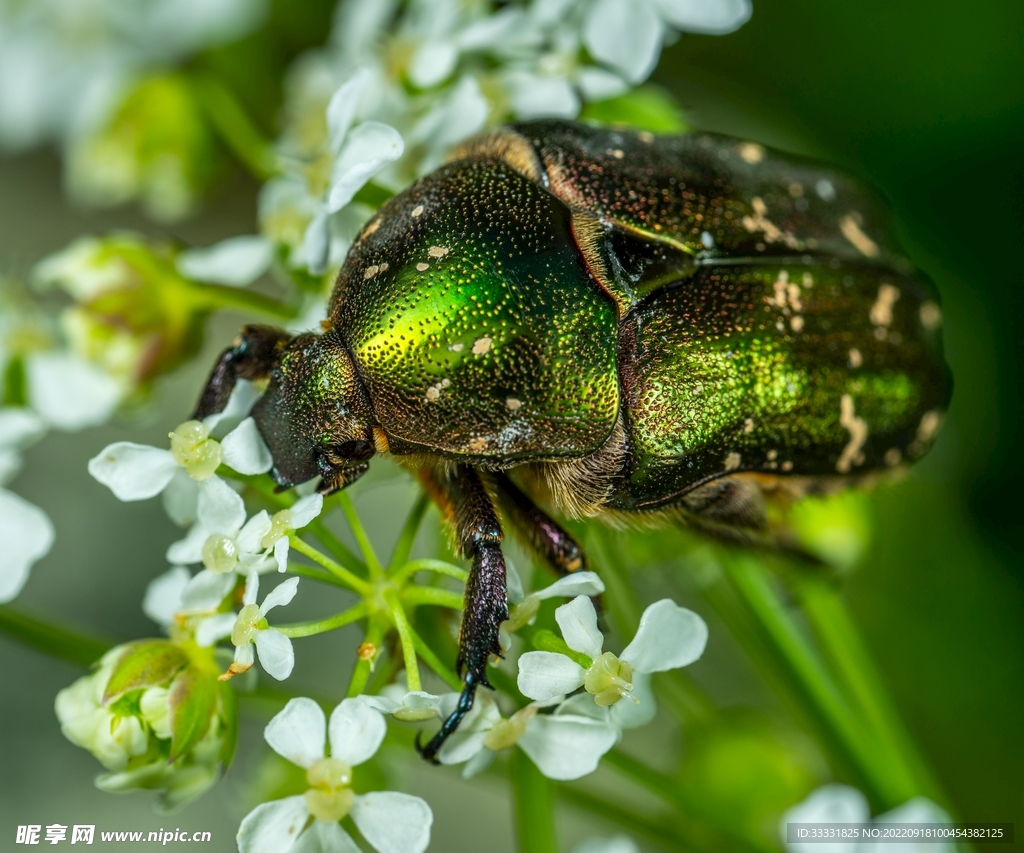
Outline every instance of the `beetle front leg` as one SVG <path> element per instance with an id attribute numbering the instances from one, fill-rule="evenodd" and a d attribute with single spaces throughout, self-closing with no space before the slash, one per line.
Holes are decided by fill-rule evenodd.
<path id="1" fill-rule="evenodd" d="M 458 671 L 463 678 L 464 686 L 455 711 L 445 720 L 437 734 L 420 751 L 423 758 L 436 763 L 438 751 L 472 708 L 477 686 L 491 687 L 486 676 L 487 663 L 492 654 L 500 656 L 499 627 L 508 617 L 505 565 L 501 549 L 503 534 L 494 506 L 479 473 L 468 466 L 459 465 L 450 472 L 438 473 L 421 472 L 421 477 L 428 492 L 455 527 L 457 546 L 463 557 L 473 561 L 465 589 L 465 605 L 459 639 Z"/>
<path id="2" fill-rule="evenodd" d="M 291 336 L 282 329 L 261 325 L 248 325 L 243 327 L 240 334 L 231 347 L 223 351 L 212 371 L 197 404 L 193 417 L 198 420 L 223 411 L 239 378 L 250 380 L 267 378 L 279 359 L 281 352 Z"/>

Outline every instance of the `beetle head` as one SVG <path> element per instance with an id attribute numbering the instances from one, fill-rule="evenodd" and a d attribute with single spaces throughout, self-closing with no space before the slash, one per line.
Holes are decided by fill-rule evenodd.
<path id="1" fill-rule="evenodd" d="M 350 483 L 366 469 L 368 460 L 373 454 L 372 412 L 368 396 L 346 349 L 335 336 L 307 333 L 295 337 L 284 348 L 272 372 L 267 390 L 252 411 L 256 424 L 273 457 L 272 476 L 281 487 L 289 487 L 321 476 L 320 491 L 327 493 Z"/>

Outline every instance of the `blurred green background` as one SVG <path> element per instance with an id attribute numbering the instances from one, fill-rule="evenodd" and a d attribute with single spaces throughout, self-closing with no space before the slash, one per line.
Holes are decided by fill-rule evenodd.
<path id="1" fill-rule="evenodd" d="M 934 449 L 905 482 L 874 494 L 875 543 L 847 585 L 850 605 L 911 730 L 964 819 L 1024 822 L 1024 571 L 1020 490 L 1024 455 L 1017 446 L 1024 370 L 1021 254 L 1024 206 L 1024 4 L 1011 0 L 821 3 L 804 0 L 755 0 L 754 18 L 739 31 L 723 38 L 685 36 L 665 52 L 655 79 L 679 98 L 694 125 L 746 137 L 834 162 L 877 185 L 891 200 L 908 254 L 935 280 L 943 297 L 947 351 L 956 382 L 950 417 Z M 85 473 L 84 461 L 108 442 L 121 439 L 156 443 L 188 408 L 209 359 L 232 335 L 237 318 L 224 317 L 211 327 L 204 358 L 163 385 L 161 408 L 144 423 L 115 425 L 73 436 L 53 435 L 31 451 L 15 489 L 48 511 L 58 527 L 57 546 L 37 567 L 18 605 L 122 639 L 154 633 L 138 606 L 147 582 L 163 570 L 162 548 L 176 536 L 157 503 L 120 505 Z M 154 817 L 143 794 L 116 797 L 93 791 L 90 781 L 98 768 L 91 757 L 61 739 L 52 710 L 53 695 L 78 673 L 0 639 L 0 756 L 0 821 L 7 850 L 8 830 L 21 823 L 97 823 L 113 829 L 177 827 L 214 830 L 213 850 L 234 850 L 233 831 L 245 809 L 237 795 L 255 769 L 245 757 L 226 783 L 176 818 Z M 126 226 L 158 233 L 129 209 L 92 214 L 68 208 L 62 196 L 57 158 L 39 153 L 0 161 L 0 270 L 19 273 L 77 236 Z M 513 850 L 507 804 L 498 786 L 460 784 L 453 776 L 414 768 L 409 790 L 427 794 L 436 812 L 434 850 L 479 850 L 482 837 L 493 853 Z M 240 176 L 223 180 L 198 218 L 174 227 L 172 235 L 199 245 L 253 229 L 256 186 Z M 769 692 L 713 625 L 708 657 L 693 668 L 695 677 L 724 704 L 773 707 Z M 276 19 L 289 21 L 288 52 L 314 43 L 326 33 L 331 4 L 317 1 Z M 242 93 L 270 85 L 287 56 L 266 54 L 270 40 L 258 35 L 212 59 L 226 67 L 249 51 L 267 74 L 241 81 Z M 736 741 L 730 785 L 742 791 L 745 771 L 755 775 L 763 743 Z M 568 839 L 607 829 L 576 817 L 563 826 Z M 298 685 L 316 686 L 324 676 L 301 661 Z M 386 508 L 375 516 L 372 481 L 365 494 L 380 531 L 388 530 Z M 671 572 L 660 571 L 643 578 L 644 595 L 659 587 Z M 683 591 L 684 603 L 706 612 L 696 592 Z M 242 732 L 251 747 L 258 743 L 258 721 Z"/>

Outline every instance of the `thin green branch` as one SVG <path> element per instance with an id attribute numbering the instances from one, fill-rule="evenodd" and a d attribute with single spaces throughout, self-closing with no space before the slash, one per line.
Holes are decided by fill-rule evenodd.
<path id="1" fill-rule="evenodd" d="M 289 536 L 290 546 L 335 576 L 353 591 L 364 597 L 372 595 L 373 589 L 370 584 L 302 540 L 293 531 Z"/>
<path id="2" fill-rule="evenodd" d="M 415 650 L 424 663 L 448 684 L 453 690 L 460 690 L 462 686 L 461 681 L 454 671 L 447 667 L 410 624 L 409 630 Z"/>
<path id="3" fill-rule="evenodd" d="M 555 827 L 555 784 L 545 777 L 522 750 L 514 749 L 510 757 L 509 766 L 510 780 L 513 788 L 515 804 L 516 830 L 519 853 L 559 853 Z"/>
<path id="4" fill-rule="evenodd" d="M 407 563 L 418 532 L 429 503 L 428 495 L 421 492 L 408 515 L 396 544 L 388 566 L 389 571 L 393 571 Z"/>
<path id="5" fill-rule="evenodd" d="M 454 578 L 464 583 L 468 578 L 468 571 L 458 566 L 436 559 L 421 559 L 407 562 L 391 575 L 393 582 L 397 585 L 403 584 L 416 573 L 420 571 L 426 571 Z"/>
<path id="6" fill-rule="evenodd" d="M 24 645 L 51 656 L 79 666 L 89 667 L 116 645 L 113 641 L 98 638 L 64 628 L 38 617 L 31 616 L 5 605 L 0 607 L 0 632 Z"/>
<path id="7" fill-rule="evenodd" d="M 388 626 L 387 618 L 383 613 L 377 613 L 369 618 L 363 645 L 371 649 L 372 654 L 366 657 L 360 657 L 353 670 L 346 693 L 346 697 L 353 697 L 363 693 L 372 670 L 380 651 L 381 645 Z"/>
<path id="8" fill-rule="evenodd" d="M 289 638 L 297 638 L 315 635 L 338 629 L 361 619 L 368 617 L 373 610 L 373 606 L 370 602 L 365 601 L 347 610 L 325 619 L 292 624 L 278 625 L 272 626 Z"/>
<path id="9" fill-rule="evenodd" d="M 256 127 L 232 92 L 222 83 L 210 74 L 193 76 L 192 86 L 211 126 L 216 130 L 225 144 L 259 181 L 265 181 L 277 172 L 277 159 L 272 146 Z"/>
<path id="10" fill-rule="evenodd" d="M 288 569 L 289 573 L 341 588 L 349 591 L 350 587 L 334 575 L 326 571 L 316 567 L 307 566 L 293 562 L 288 562 Z"/>
<path id="11" fill-rule="evenodd" d="M 402 591 L 402 601 L 406 604 L 414 606 L 425 605 L 431 605 L 444 607 L 461 611 L 464 607 L 464 599 L 463 594 L 435 587 L 411 586 Z"/>
<path id="12" fill-rule="evenodd" d="M 380 578 L 383 574 L 383 568 L 372 545 L 348 493 L 343 491 L 338 493 L 338 502 L 341 507 L 369 571 L 371 578 Z"/>
<path id="13" fill-rule="evenodd" d="M 389 589 L 384 592 L 383 596 L 400 639 L 409 691 L 418 691 L 422 689 L 412 631 L 408 618 L 395 590 Z"/>
<path id="14" fill-rule="evenodd" d="M 295 319 L 298 310 L 296 306 L 289 305 L 278 300 L 252 290 L 205 283 L 201 284 L 190 282 L 192 286 L 201 290 L 203 299 L 213 307 L 220 308 L 236 309 L 246 313 L 255 312 L 280 320 Z"/>

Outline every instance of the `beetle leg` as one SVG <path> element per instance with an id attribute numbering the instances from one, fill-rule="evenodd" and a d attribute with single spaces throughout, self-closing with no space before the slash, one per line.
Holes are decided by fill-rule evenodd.
<path id="1" fill-rule="evenodd" d="M 456 709 L 444 722 L 440 730 L 420 752 L 423 757 L 435 763 L 438 751 L 471 709 L 477 686 L 491 687 L 486 676 L 487 661 L 492 654 L 500 656 L 499 627 L 508 617 L 505 565 L 501 549 L 503 534 L 497 514 L 480 474 L 469 466 L 459 465 L 447 472 L 419 472 L 427 491 L 454 525 L 458 549 L 464 557 L 473 561 L 465 589 L 465 605 L 459 639 L 458 671 L 463 678 L 464 686 Z"/>
<path id="2" fill-rule="evenodd" d="M 316 491 L 325 497 L 337 491 L 343 490 L 360 478 L 369 468 L 369 462 L 363 462 L 336 470 L 329 476 L 322 477 Z"/>
<path id="3" fill-rule="evenodd" d="M 587 562 L 584 554 L 574 538 L 540 508 L 504 473 L 498 473 L 494 476 L 503 508 L 534 551 L 560 575 L 587 570 Z"/>
<path id="4" fill-rule="evenodd" d="M 210 375 L 197 404 L 193 417 L 199 420 L 224 410 L 238 379 L 256 380 L 268 377 L 278 360 L 281 350 L 292 337 L 282 329 L 261 325 L 248 325 L 243 327 L 239 336 L 232 345 L 221 354 Z"/>

